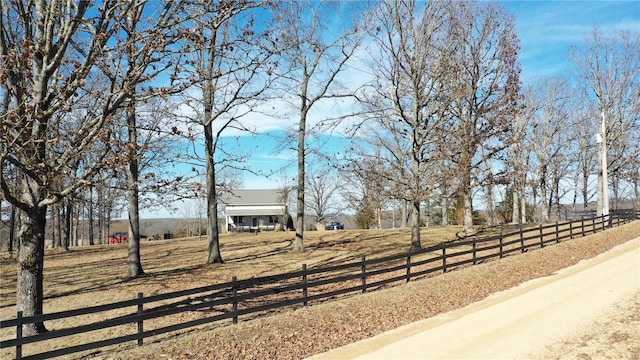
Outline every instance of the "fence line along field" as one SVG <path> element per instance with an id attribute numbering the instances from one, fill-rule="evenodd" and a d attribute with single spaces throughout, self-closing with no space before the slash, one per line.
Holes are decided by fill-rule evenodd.
<path id="1" fill-rule="evenodd" d="M 227 236 L 229 260 L 225 265 L 201 266 L 194 255 L 206 256 L 205 251 L 197 247 L 204 242 L 192 239 L 146 243 L 145 247 L 150 264 L 146 278 L 124 282 L 116 271 L 118 261 L 125 261 L 117 255 L 124 250 L 121 246 L 78 249 L 72 253 L 52 252 L 48 254 L 52 266 L 45 268 L 45 274 L 53 275 L 47 293 L 45 315 L 70 309 L 86 309 L 123 300 L 129 305 L 134 294 L 147 297 L 162 294 L 154 300 L 156 311 L 173 309 L 163 315 L 159 313 L 151 318 L 161 317 L 160 323 L 143 325 L 145 330 L 152 326 L 151 334 L 162 334 L 164 329 L 184 329 L 185 321 L 203 324 L 201 316 L 209 317 L 219 312 L 222 319 L 230 319 L 229 309 L 217 309 L 218 305 L 230 304 L 229 300 L 212 301 L 213 294 L 193 297 L 195 288 L 215 285 L 216 289 L 227 289 L 230 277 L 234 276 L 233 289 L 235 295 L 235 276 L 244 283 L 248 280 L 268 283 L 276 281 L 274 289 L 265 288 L 264 294 L 286 304 L 299 303 L 277 295 L 288 288 L 302 289 L 295 282 L 286 286 L 276 280 L 291 278 L 282 273 L 299 274 L 300 265 L 304 264 L 303 269 L 316 267 L 323 274 L 330 269 L 347 269 L 345 262 L 358 265 L 357 258 L 362 259 L 362 286 L 375 287 L 405 278 L 404 273 L 393 275 L 398 270 L 406 272 L 406 281 L 409 281 L 410 265 L 431 264 L 434 259 L 443 263 L 430 270 L 417 271 L 416 275 L 447 270 L 447 264 L 454 266 L 476 264 L 476 251 L 490 250 L 496 254 L 478 257 L 479 261 L 503 255 L 503 246 L 520 242 L 520 251 L 573 238 L 572 223 L 533 227 L 528 230 L 508 231 L 503 235 L 505 228 L 485 230 L 471 241 L 460 238 L 456 240 L 458 227 L 444 227 L 425 229 L 423 236 L 431 240 L 423 245 L 430 249 L 422 256 L 408 258 L 404 255 L 409 239 L 409 230 L 360 231 L 316 233 L 305 253 L 289 252 L 291 242 L 286 233 L 236 234 Z M 104 312 L 84 312 L 82 319 L 68 320 L 67 315 L 50 317 L 46 324 L 52 331 L 72 327 L 94 331 L 100 328 L 95 326 L 107 319 L 129 326 L 130 310 L 109 305 L 100 307 Z M 82 330 L 83 335 L 65 339 L 65 346 L 71 345 L 83 349 L 96 348 L 81 344 L 93 340 L 104 345 L 118 343 L 107 339 L 120 332 L 111 328 L 90 335 Z M 12 307 L 8 290 L 12 284 L 3 277 L 2 296 L 2 319 Z M 615 219 L 607 221 L 593 218 L 592 232 L 618 225 L 627 221 Z M 51 332 L 50 340 L 38 342 L 38 348 L 56 348 L 56 336 Z M 309 294 L 309 298 L 326 298 L 332 292 L 334 280 L 328 278 L 317 283 L 330 285 L 328 295 L 322 295 L 323 289 L 316 297 Z M 268 300 L 260 298 L 259 291 L 256 305 L 243 300 L 243 312 L 255 313 L 250 308 Z M 404 256 L 407 266 L 388 263 Z M 579 237 L 591 233 L 591 225 L 586 232 L 582 223 Z M 433 258 L 431 251 L 442 249 L 442 257 Z M 361 276 L 345 274 L 345 278 L 358 280 Z M 372 267 L 367 266 L 368 280 L 365 274 L 365 256 Z M 11 336 L 5 327 L 2 336 L 3 340 Z M 170 297 L 168 293 L 186 289 L 190 289 Z M 456 249 L 445 259 L 445 249 Z M 539 239 L 525 245 L 523 241 L 539 237 Z M 272 309 L 281 307 L 274 303 L 265 307 Z M 253 299 L 255 295 L 243 295 L 239 298 Z M 10 264 L 12 259 L 4 259 L 2 266 Z M 138 322 L 138 335 L 142 330 L 141 318 Z M 167 305 L 156 303 L 168 299 Z M 305 284 L 304 297 L 305 305 L 307 292 Z M 468 245 L 473 245 L 471 250 L 465 250 Z M 562 231 L 568 225 L 570 231 Z"/>
<path id="2" fill-rule="evenodd" d="M 70 252 L 63 252 L 55 249 L 46 251 L 44 269 L 45 305 L 44 312 L 59 311 L 69 308 L 112 302 L 124 298 L 129 299 L 142 290 L 149 295 L 169 291 L 208 285 L 218 282 L 227 282 L 235 275 L 240 279 L 298 270 L 304 262 L 310 267 L 332 264 L 357 259 L 364 255 L 370 258 L 399 253 L 408 250 L 410 236 L 409 229 L 365 230 L 310 232 L 305 242 L 306 252 L 291 252 L 291 244 L 295 235 L 291 232 L 262 232 L 258 234 L 236 233 L 221 236 L 224 264 L 204 265 L 207 254 L 206 240 L 195 238 L 149 241 L 141 242 L 142 262 L 146 275 L 138 279 L 125 279 L 127 256 L 127 244 L 118 244 L 71 248 Z M 4 319 L 15 315 L 15 292 L 17 263 L 4 252 L 0 260 L 0 313 Z M 453 227 L 434 227 L 422 230 L 423 247 L 454 239 L 461 228 Z"/>
<path id="3" fill-rule="evenodd" d="M 141 244 L 142 262 L 146 275 L 137 279 L 126 279 L 127 244 L 118 244 L 71 248 L 69 252 L 52 249 L 46 251 L 44 271 L 44 314 L 133 299 L 139 291 L 148 296 L 231 281 L 232 276 L 242 279 L 299 270 L 304 262 L 310 268 L 360 259 L 363 254 L 372 259 L 406 251 L 410 242 L 410 229 L 364 230 L 309 232 L 305 238 L 306 252 L 291 252 L 291 246 L 295 233 L 288 232 L 235 233 L 221 236 L 224 264 L 204 265 L 207 254 L 206 240 L 188 238 L 168 240 L 146 241 Z M 0 261 L 0 319 L 15 318 L 16 281 L 17 262 L 4 252 Z M 461 228 L 452 226 L 423 229 L 422 235 L 424 247 L 456 238 Z M 72 318 L 67 324 L 65 320 L 58 320 L 47 324 L 51 329 L 79 325 L 78 320 Z M 94 322 L 102 319 L 86 315 L 81 322 Z M 126 310 L 122 313 L 110 313 L 109 318 L 125 315 Z M 14 337 L 5 333 L 9 329 L 3 329 L 2 339 Z M 86 335 L 99 337 L 99 333 Z"/>

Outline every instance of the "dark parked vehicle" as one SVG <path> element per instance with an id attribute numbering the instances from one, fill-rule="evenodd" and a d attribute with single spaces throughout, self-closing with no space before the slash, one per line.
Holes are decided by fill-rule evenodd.
<path id="1" fill-rule="evenodd" d="M 338 222 L 332 222 L 328 224 L 325 227 L 326 230 L 344 230 L 344 226 L 342 223 Z"/>

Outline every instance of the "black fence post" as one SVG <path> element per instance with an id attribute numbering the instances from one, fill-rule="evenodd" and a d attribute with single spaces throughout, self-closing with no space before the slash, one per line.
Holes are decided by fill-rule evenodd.
<path id="1" fill-rule="evenodd" d="M 541 222 L 539 225 L 540 247 L 541 248 L 545 247 L 544 246 L 543 226 Z"/>
<path id="2" fill-rule="evenodd" d="M 447 269 L 446 254 L 446 244 L 442 244 L 442 253 L 443 269 L 443 273 L 446 273 Z"/>
<path id="3" fill-rule="evenodd" d="M 365 293 L 367 288 L 366 285 L 366 256 L 364 255 L 362 255 L 361 260 L 361 279 L 362 289 L 362 293 Z"/>
<path id="4" fill-rule="evenodd" d="M 304 306 L 308 306 L 308 300 L 307 302 L 308 294 L 308 290 L 307 271 L 307 266 L 306 264 L 302 264 L 302 270 L 303 276 L 302 274 L 303 290 L 303 304 Z"/>
<path id="5" fill-rule="evenodd" d="M 570 221 L 569 223 L 570 227 L 569 229 L 570 239 L 573 239 L 573 221 Z"/>
<path id="6" fill-rule="evenodd" d="M 559 224 L 557 220 L 556 219 L 555 228 L 555 235 L 556 243 L 558 243 L 560 242 L 559 237 Z"/>
<path id="7" fill-rule="evenodd" d="M 584 217 L 582 217 L 581 220 L 581 232 L 583 237 L 587 235 L 585 235 L 585 230 Z"/>
<path id="8" fill-rule="evenodd" d="M 473 261 L 473 265 L 476 265 L 477 263 L 477 243 L 475 237 L 472 241 L 472 251 Z"/>
<path id="9" fill-rule="evenodd" d="M 499 258 L 503 258 L 503 251 L 504 253 L 503 246 L 503 229 L 500 229 L 499 238 Z M 474 257 L 474 265 L 475 263 L 475 256 Z M 475 251 L 474 250 L 474 255 L 475 255 Z"/>
<path id="10" fill-rule="evenodd" d="M 233 275 L 232 280 L 232 302 L 233 324 L 237 324 L 238 322 L 238 311 L 237 292 L 237 287 L 238 289 L 237 281 L 237 277 Z"/>
<path id="11" fill-rule="evenodd" d="M 411 252 L 409 252 L 407 256 L 406 267 L 406 281 L 407 283 L 410 282 L 411 274 Z"/>
<path id="12" fill-rule="evenodd" d="M 596 224 L 596 217 L 594 217 L 592 219 L 592 223 L 593 233 L 594 235 L 597 231 Z"/>
<path id="13" fill-rule="evenodd" d="M 16 321 L 17 319 L 16 332 L 16 340 L 18 340 L 18 344 L 16 346 L 16 360 L 20 360 L 22 356 L 22 346 L 20 342 L 20 340 L 22 337 L 22 329 L 23 325 L 22 321 L 23 317 L 23 311 L 18 311 L 17 314 Z"/>
<path id="14" fill-rule="evenodd" d="M 602 231 L 605 231 L 606 227 L 605 226 L 605 214 L 602 214 L 601 217 L 602 227 Z"/>
<path id="15" fill-rule="evenodd" d="M 143 324 L 143 320 L 142 315 L 143 317 L 143 293 L 138 291 L 137 296 L 138 303 L 137 306 L 137 314 L 138 318 L 137 325 L 137 344 L 138 346 L 142 346 L 144 337 L 143 336 L 144 329 Z"/>
<path id="16" fill-rule="evenodd" d="M 520 223 L 519 232 L 521 247 L 521 252 L 524 253 L 525 251 L 524 242 L 523 229 L 523 225 L 521 224 Z"/>

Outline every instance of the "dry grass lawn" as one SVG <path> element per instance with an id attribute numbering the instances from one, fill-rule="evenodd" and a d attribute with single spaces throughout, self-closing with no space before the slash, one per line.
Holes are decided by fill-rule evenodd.
<path id="1" fill-rule="evenodd" d="M 44 313 L 135 298 L 137 291 L 148 295 L 226 282 L 234 275 L 241 279 L 299 270 L 304 262 L 309 268 L 357 260 L 363 255 L 374 258 L 406 251 L 409 246 L 410 233 L 408 229 L 388 230 L 359 230 L 312 232 L 305 232 L 305 251 L 300 253 L 290 251 L 295 234 L 291 232 L 262 232 L 258 234 L 238 233 L 221 235 L 221 251 L 225 264 L 204 265 L 207 255 L 206 238 L 186 238 L 170 240 L 145 241 L 141 243 L 142 263 L 146 276 L 138 279 L 125 279 L 127 255 L 127 244 L 121 244 L 71 248 L 70 252 L 63 252 L 55 249 L 46 251 L 44 276 L 45 300 Z M 0 258 L 0 319 L 14 316 L 16 276 L 17 266 L 15 260 L 3 253 Z M 428 246 L 456 238 L 456 233 L 461 228 L 453 227 L 432 227 L 422 231 L 422 245 Z"/>
<path id="2" fill-rule="evenodd" d="M 225 264 L 205 265 L 207 248 L 206 237 L 168 240 L 146 241 L 141 242 L 142 263 L 146 276 L 135 279 L 126 279 L 127 244 L 121 244 L 71 248 L 68 253 L 53 249 L 46 250 L 44 277 L 44 313 L 48 313 L 133 299 L 139 291 L 147 296 L 231 281 L 232 276 L 243 279 L 300 270 L 304 263 L 310 268 L 358 260 L 365 254 L 370 259 L 406 251 L 410 243 L 410 229 L 382 230 L 361 230 L 305 232 L 305 252 L 291 252 L 294 232 L 233 233 L 221 235 L 221 251 Z M 2 254 L 0 260 L 0 319 L 16 318 L 15 301 L 17 262 L 7 254 Z M 422 243 L 425 247 L 456 238 L 459 227 L 431 227 L 422 231 Z M 102 313 L 77 319 L 61 320 L 45 323 L 49 329 L 57 329 L 100 320 L 130 313 L 132 309 L 124 309 L 119 312 Z M 76 340 L 79 343 L 100 339 L 100 331 Z M 15 337 L 13 329 L 2 329 L 1 339 Z M 38 344 L 49 349 L 57 347 L 56 341 Z M 68 345 L 72 339 L 65 338 L 58 341 Z"/>

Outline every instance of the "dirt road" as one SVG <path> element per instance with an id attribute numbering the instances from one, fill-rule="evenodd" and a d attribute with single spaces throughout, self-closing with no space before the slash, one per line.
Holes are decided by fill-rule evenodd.
<path id="1" fill-rule="evenodd" d="M 619 358 L 623 356 L 638 356 L 637 350 L 640 346 L 638 310 L 640 299 L 640 238 L 636 238 L 594 258 L 580 262 L 551 276 L 530 281 L 509 290 L 497 293 L 481 301 L 460 309 L 402 327 L 375 337 L 315 356 L 313 360 L 328 359 L 518 359 L 563 357 L 562 352 L 572 358 L 591 358 L 579 353 L 570 355 L 569 351 L 576 348 L 576 342 L 583 343 L 589 338 L 607 337 L 594 345 L 604 348 L 594 350 L 595 356 L 601 358 Z M 623 340 L 624 349 L 615 349 L 616 337 Z M 621 326 L 623 330 L 603 328 Z"/>

